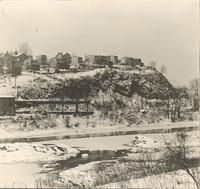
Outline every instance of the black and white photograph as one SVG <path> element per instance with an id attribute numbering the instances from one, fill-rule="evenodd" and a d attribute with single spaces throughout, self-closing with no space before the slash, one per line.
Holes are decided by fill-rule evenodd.
<path id="1" fill-rule="evenodd" d="M 200 0 L 0 0 L 0 188 L 58 188 L 80 189 L 88 188 L 111 189 L 117 188 L 154 189 L 200 189 L 200 37 Z"/>

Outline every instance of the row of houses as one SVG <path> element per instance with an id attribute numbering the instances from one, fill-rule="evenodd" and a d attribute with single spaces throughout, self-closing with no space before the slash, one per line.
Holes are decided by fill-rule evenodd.
<path id="1" fill-rule="evenodd" d="M 55 57 L 51 58 L 48 60 L 46 55 L 39 55 L 35 57 L 35 60 L 31 55 L 27 55 L 24 53 L 18 54 L 17 50 L 13 53 L 11 52 L 7 52 L 4 54 L 0 54 L 0 73 L 5 73 L 14 75 L 18 75 L 23 70 L 28 70 L 35 71 L 53 69 L 59 71 L 57 70 L 63 69 L 78 68 L 79 64 L 83 62 L 82 57 L 74 56 L 72 56 L 68 53 L 62 54 L 64 53 L 59 52 Z"/>
<path id="2" fill-rule="evenodd" d="M 118 56 L 111 55 L 107 56 L 103 55 L 85 55 L 85 57 L 84 61 L 82 57 L 74 56 L 72 56 L 68 53 L 62 54 L 64 53 L 59 52 L 56 56 L 50 59 L 49 60 L 49 65 L 51 68 L 55 68 L 56 70 L 63 69 L 76 69 L 85 68 L 92 67 L 90 68 L 98 67 L 102 67 L 114 65 L 119 65 L 138 66 L 144 66 L 144 64 L 141 59 L 137 59 L 130 57 L 123 57 L 120 59 L 118 59 Z"/>
<path id="3" fill-rule="evenodd" d="M 99 55 L 86 55 L 85 60 L 86 63 L 93 64 L 102 65 L 106 65 L 110 63 L 114 64 L 115 65 L 119 64 L 123 65 L 134 66 L 143 66 L 144 64 L 141 59 L 136 59 L 132 57 L 121 57 L 121 59 L 118 58 L 118 56 L 112 55 L 107 56 Z"/>
<path id="4" fill-rule="evenodd" d="M 83 58 L 78 56 L 70 55 L 70 54 L 66 52 L 66 53 L 59 52 L 53 57 L 49 59 L 48 60 L 46 55 L 39 55 L 35 57 L 35 60 L 31 55 L 27 55 L 24 53 L 18 54 L 17 50 L 13 53 L 7 52 L 5 54 L 1 54 L 0 57 L 0 73 L 7 73 L 15 75 L 16 74 L 20 74 L 21 70 L 29 70 L 34 71 L 45 70 L 49 71 L 50 70 L 55 70 L 53 71 L 58 72 L 61 70 L 77 70 L 94 68 L 99 67 L 103 67 L 117 65 L 125 65 L 134 67 L 135 66 L 140 66 L 140 67 L 144 65 L 141 59 L 137 59 L 130 57 L 123 57 L 119 60 L 118 56 L 111 55 L 107 56 L 103 55 L 85 55 L 85 59 L 83 61 Z"/>

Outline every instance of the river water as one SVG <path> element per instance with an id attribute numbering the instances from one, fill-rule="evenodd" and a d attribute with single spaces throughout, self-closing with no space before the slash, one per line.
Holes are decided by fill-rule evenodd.
<path id="1" fill-rule="evenodd" d="M 45 179 L 53 182 L 58 180 L 60 172 L 68 169 L 72 169 L 80 165 L 88 165 L 92 162 L 98 162 L 110 160 L 114 160 L 120 158 L 127 158 L 127 156 L 130 152 L 130 147 L 124 146 L 124 144 L 128 143 L 133 139 L 134 135 L 127 135 L 125 136 L 101 137 L 88 138 L 80 139 L 72 139 L 52 141 L 44 142 L 39 142 L 47 145 L 50 144 L 56 144 L 61 143 L 69 145 L 70 147 L 74 147 L 80 150 L 80 154 L 76 157 L 65 160 L 55 162 L 41 163 L 28 163 L 6 164 L 0 164 L 0 188 L 11 187 L 18 187 L 22 188 L 33 187 L 38 187 L 37 181 L 41 178 L 45 178 Z M 151 135 L 151 139 L 152 138 L 160 140 L 164 136 L 160 135 Z M 38 186 L 41 187 L 41 185 Z"/>

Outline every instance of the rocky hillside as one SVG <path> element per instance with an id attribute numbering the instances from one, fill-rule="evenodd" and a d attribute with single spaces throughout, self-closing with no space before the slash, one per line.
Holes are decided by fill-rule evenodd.
<path id="1" fill-rule="evenodd" d="M 155 69 L 148 67 L 146 67 L 141 70 L 133 71 L 108 70 L 106 70 L 103 74 L 99 74 L 99 81 L 101 82 L 101 86 L 104 90 L 108 88 L 112 88 L 113 92 L 119 93 L 122 95 L 129 97 L 136 93 L 141 96 L 146 98 L 153 99 L 165 99 L 169 97 L 172 93 L 174 90 L 174 88 L 169 82 L 164 75 L 159 72 Z"/>
<path id="2" fill-rule="evenodd" d="M 59 80 L 54 76 L 56 82 L 51 82 L 46 79 L 35 78 L 30 84 L 19 88 L 18 93 L 18 97 L 25 99 L 36 99 L 55 98 L 61 98 L 61 94 L 68 98 L 88 98 L 97 94 L 100 90 L 104 92 L 111 90 L 116 93 L 129 97 L 136 93 L 143 97 L 154 99 L 164 99 L 168 98 L 174 89 L 167 79 L 159 72 L 155 69 L 149 67 L 145 67 L 139 70 L 124 71 L 117 69 L 108 69 L 102 70 L 93 75 L 87 75 L 86 73 L 82 76 L 75 78 L 66 78 L 65 76 L 59 75 Z"/>

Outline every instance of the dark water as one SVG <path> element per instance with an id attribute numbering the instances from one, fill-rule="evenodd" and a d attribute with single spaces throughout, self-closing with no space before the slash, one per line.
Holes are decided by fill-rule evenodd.
<path id="1" fill-rule="evenodd" d="M 57 172 L 72 168 L 82 164 L 85 164 L 96 161 L 111 160 L 117 159 L 117 158 L 125 156 L 131 152 L 127 149 L 121 149 L 123 150 L 118 150 L 114 151 L 110 150 L 97 150 L 93 151 L 85 150 L 80 150 L 80 152 L 76 157 L 72 157 L 66 160 L 57 161 L 57 162 L 48 163 L 48 167 L 47 167 L 48 169 L 43 171 L 40 173 L 45 173 Z M 42 167 L 47 164 L 42 163 L 41 162 L 40 167 Z M 53 169 L 51 170 L 47 170 L 50 169 Z"/>
<path id="2" fill-rule="evenodd" d="M 61 161 L 60 163 L 62 170 L 64 169 L 71 168 L 75 167 L 81 164 L 84 164 L 95 161 L 110 160 L 112 160 L 121 157 L 125 156 L 130 151 L 126 149 L 124 150 L 119 150 L 115 151 L 107 150 L 102 150 L 90 151 L 86 150 L 82 151 L 81 152 L 78 156 L 78 157 L 70 159 L 65 161 Z"/>
<path id="3" fill-rule="evenodd" d="M 66 160 L 56 161 L 58 162 L 44 163 L 40 163 L 39 166 L 43 169 L 37 174 L 45 176 L 46 179 L 39 182 L 39 188 L 42 187 L 49 187 L 52 185 L 54 188 L 54 182 L 59 180 L 59 173 L 62 171 L 79 166 L 80 165 L 86 164 L 92 162 L 99 161 L 114 160 L 127 156 L 128 153 L 130 153 L 130 151 L 126 149 L 123 149 L 114 151 L 110 150 L 97 150 L 93 151 L 85 150 L 80 150 L 80 152 L 76 157 L 72 157 Z"/>

